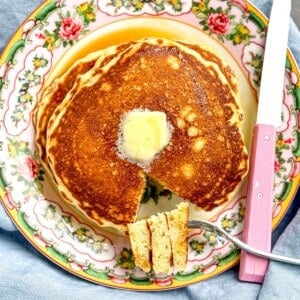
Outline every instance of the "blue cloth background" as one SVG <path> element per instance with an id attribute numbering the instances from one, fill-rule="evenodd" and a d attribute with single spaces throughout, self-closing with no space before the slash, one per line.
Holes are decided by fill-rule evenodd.
<path id="1" fill-rule="evenodd" d="M 170 291 L 150 293 L 118 290 L 93 284 L 71 275 L 50 262 L 34 249 L 16 229 L 0 205 L 0 299 L 103 299 L 114 299 L 118 297 L 122 299 L 162 299 L 166 300 L 187 299 L 284 299 L 300 299 L 300 266 L 292 266 L 280 263 L 271 262 L 264 283 L 260 284 L 240 282 L 238 278 L 238 266 L 237 266 L 214 278 L 188 287 Z M 284 254 L 289 256 L 300 257 L 300 210 L 300 195 L 299 193 L 283 221 L 273 235 L 273 252 Z M 28 14 L 40 4 L 43 0 L 0 0 L 0 53 L 2 51 L 11 36 Z M 300 66 L 300 32 L 291 20 L 291 25 L 289 45 Z M 272 0 L 252 0 L 252 2 L 268 16 L 270 11 Z"/>

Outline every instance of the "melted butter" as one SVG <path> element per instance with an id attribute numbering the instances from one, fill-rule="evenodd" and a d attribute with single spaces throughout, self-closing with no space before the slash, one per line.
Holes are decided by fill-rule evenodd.
<path id="1" fill-rule="evenodd" d="M 118 143 L 121 149 L 122 155 L 131 160 L 147 164 L 152 161 L 157 154 L 169 143 L 170 137 L 170 132 L 166 116 L 164 112 L 154 111 L 134 110 L 126 114 L 121 124 L 121 141 Z"/>

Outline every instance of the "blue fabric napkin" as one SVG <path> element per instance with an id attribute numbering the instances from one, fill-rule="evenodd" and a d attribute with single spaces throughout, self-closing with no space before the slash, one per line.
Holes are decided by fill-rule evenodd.
<path id="1" fill-rule="evenodd" d="M 187 299 L 273 299 L 299 299 L 300 293 L 300 266 L 293 266 L 275 262 L 271 262 L 264 283 L 260 284 L 242 282 L 238 280 L 238 266 L 237 266 L 214 278 L 188 287 L 169 291 L 151 293 L 119 290 L 93 284 L 76 277 L 66 272 L 49 261 L 30 245 L 24 237 L 16 229 L 0 204 L 0 299 L 114 299 L 118 297 L 122 299 L 162 299 L 166 300 Z M 300 210 L 300 195 L 299 193 L 282 222 L 273 235 L 274 252 L 295 257 L 300 257 Z M 11 36 L 26 16 L 42 2 L 41 0 L 0 0 L 0 53 Z M 291 20 L 289 45 L 300 66 L 300 32 Z M 252 2 L 268 16 L 271 8 L 272 0 L 253 0 Z"/>

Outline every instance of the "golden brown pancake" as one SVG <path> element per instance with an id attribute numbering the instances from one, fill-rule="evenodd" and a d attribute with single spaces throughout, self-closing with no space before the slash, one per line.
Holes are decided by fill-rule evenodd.
<path id="1" fill-rule="evenodd" d="M 50 167 L 63 198 L 72 203 L 93 220 L 104 226 L 115 224 L 120 230 L 125 229 L 126 225 L 135 221 L 141 196 L 144 190 L 146 173 L 172 191 L 200 207 L 209 210 L 228 200 L 228 195 L 235 190 L 247 170 L 247 156 L 241 131 L 242 113 L 239 104 L 234 76 L 216 56 L 198 47 L 162 39 L 145 39 L 134 44 L 103 68 L 93 67 L 94 77 L 91 84 L 85 85 L 86 80 L 83 74 L 76 90 L 67 101 L 63 101 L 52 115 L 48 126 L 47 143 L 47 153 Z M 161 111 L 165 113 L 172 127 L 172 134 L 170 142 L 155 158 L 146 169 L 124 158 L 118 151 L 119 125 L 124 115 L 130 111 L 141 108 L 151 111 Z"/>

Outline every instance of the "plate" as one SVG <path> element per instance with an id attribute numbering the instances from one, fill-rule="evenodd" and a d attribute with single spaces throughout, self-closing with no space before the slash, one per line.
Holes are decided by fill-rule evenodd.
<path id="1" fill-rule="evenodd" d="M 32 113 L 41 96 L 42 88 L 61 73 L 76 59 L 94 50 L 113 44 L 146 36 L 164 37 L 200 43 L 216 52 L 229 62 L 237 74 L 241 91 L 241 100 L 245 115 L 244 133 L 247 147 L 250 147 L 252 127 L 255 121 L 257 94 L 259 88 L 267 21 L 263 14 L 249 2 L 241 0 L 159 1 L 96 0 L 92 1 L 76 0 L 46 1 L 28 17 L 12 38 L 4 51 L 0 61 L 0 195 L 3 206 L 20 231 L 35 248 L 60 267 L 75 275 L 99 284 L 123 289 L 157 291 L 182 287 L 211 278 L 229 269 L 239 261 L 239 250 L 231 243 L 211 233 L 200 230 L 190 231 L 188 242 L 189 246 L 188 263 L 185 271 L 164 277 L 143 273 L 135 267 L 128 239 L 103 231 L 76 214 L 72 209 L 64 204 L 56 194 L 39 162 L 34 140 L 34 129 L 32 123 Z M 299 184 L 300 172 L 300 134 L 299 123 L 300 95 L 299 70 L 292 55 L 288 50 L 283 95 L 282 124 L 277 133 L 274 192 L 273 229 L 277 226 L 289 208 Z M 227 205 L 202 216 L 223 227 L 238 237 L 242 236 L 245 205 L 246 184 L 245 183 Z M 168 201 L 180 201 L 174 197 L 165 201 L 149 201 L 141 213 L 154 213 Z"/>

